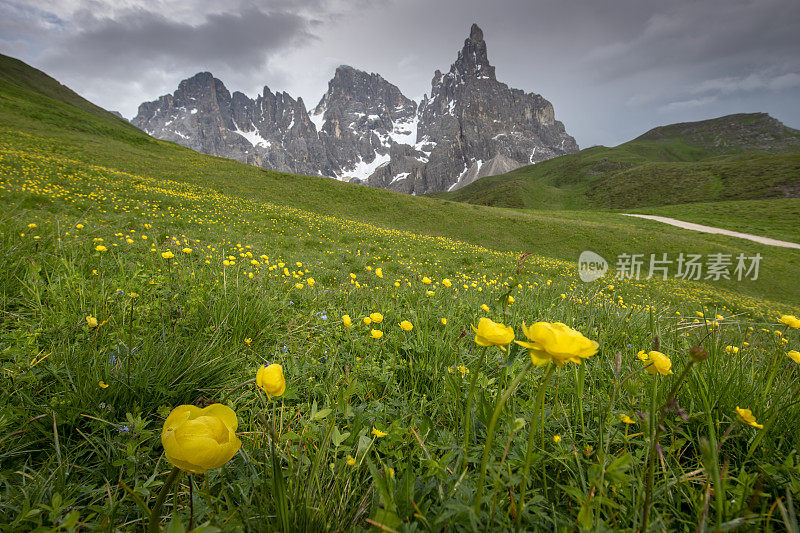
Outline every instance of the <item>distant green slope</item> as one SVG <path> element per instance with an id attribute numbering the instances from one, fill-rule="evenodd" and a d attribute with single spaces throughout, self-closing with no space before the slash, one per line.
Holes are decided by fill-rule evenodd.
<path id="1" fill-rule="evenodd" d="M 0 148 L 27 154 L 44 154 L 65 159 L 66 168 L 76 165 L 94 165 L 150 178 L 181 181 L 233 196 L 298 208 L 319 214 L 370 223 L 381 227 L 455 239 L 495 250 L 529 252 L 552 258 L 575 261 L 582 250 L 591 249 L 610 259 L 621 253 L 719 253 L 765 255 L 764 274 L 758 281 L 744 283 L 720 282 L 713 287 L 785 302 L 800 302 L 800 287 L 792 281 L 800 272 L 800 253 L 774 249 L 728 237 L 704 235 L 673 228 L 664 228 L 662 224 L 605 213 L 526 213 L 409 195 L 322 178 L 281 173 L 195 152 L 172 143 L 151 138 L 124 121 L 84 101 L 78 108 L 71 101 L 79 97 L 42 73 L 28 73 L 18 79 L 6 68 L 0 82 Z M 582 151 L 583 158 L 595 153 L 602 159 L 600 148 Z M 553 185 L 549 190 L 556 197 L 565 193 Z M 536 166 L 537 173 L 551 165 L 551 161 Z M 26 80 L 37 80 L 32 86 Z"/>
<path id="2" fill-rule="evenodd" d="M 434 197 L 475 204 L 527 209 L 568 209 L 603 208 L 620 209 L 697 202 L 795 197 L 800 196 L 800 131 L 787 128 L 765 113 L 731 115 L 701 122 L 677 124 L 656 128 L 633 140 L 613 148 L 594 147 L 533 165 L 522 167 L 506 174 L 481 179 L 459 190 L 448 193 L 434 193 Z"/>

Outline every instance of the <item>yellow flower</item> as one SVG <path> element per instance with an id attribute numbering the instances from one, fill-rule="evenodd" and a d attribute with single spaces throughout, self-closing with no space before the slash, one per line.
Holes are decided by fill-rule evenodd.
<path id="1" fill-rule="evenodd" d="M 235 434 L 238 424 L 235 412 L 227 406 L 220 404 L 214 404 L 202 409 L 192 405 L 182 405 L 174 409 L 164 422 L 161 438 L 166 457 L 170 463 L 182 470 L 200 474 L 210 469 L 218 468 L 230 460 L 241 447 L 241 442 Z"/>
<path id="2" fill-rule="evenodd" d="M 651 351 L 646 354 L 647 358 L 642 360 L 650 365 L 646 369 L 649 373 L 654 375 L 658 373 L 662 375 L 668 375 L 673 374 L 671 367 L 671 360 L 667 356 L 660 352 L 656 351 Z"/>
<path id="3" fill-rule="evenodd" d="M 348 328 L 350 328 L 352 326 L 352 322 L 350 316 L 348 315 L 343 315 L 342 318 L 343 325 Z"/>
<path id="4" fill-rule="evenodd" d="M 182 249 L 182 252 L 187 254 L 191 254 L 193 250 L 191 249 L 193 248 L 186 247 Z"/>
<path id="5" fill-rule="evenodd" d="M 447 325 L 447 318 L 441 318 L 441 324 L 443 325 Z"/>
<path id="6" fill-rule="evenodd" d="M 383 278 L 382 268 L 376 268 L 375 271 L 376 276 L 380 278 Z"/>
<path id="7" fill-rule="evenodd" d="M 423 277 L 422 282 L 422 283 L 427 284 L 431 284 L 431 282 L 430 278 L 426 277 Z"/>
<path id="8" fill-rule="evenodd" d="M 356 463 L 356 459 L 351 456 L 352 455 L 347 455 L 347 457 L 346 461 L 348 466 L 354 466 Z"/>
<path id="9" fill-rule="evenodd" d="M 380 438 L 384 437 L 388 435 L 388 433 L 382 431 L 377 429 L 378 428 L 373 427 L 371 434 L 378 438 Z"/>
<path id="10" fill-rule="evenodd" d="M 508 304 L 513 304 L 515 301 L 514 297 L 509 295 L 508 298 Z"/>
<path id="11" fill-rule="evenodd" d="M 794 350 L 792 350 L 787 352 L 787 356 L 791 359 L 796 363 L 800 364 L 800 351 Z"/>
<path id="12" fill-rule="evenodd" d="M 413 325 L 410 321 L 406 320 L 404 320 L 399 324 L 400 328 L 404 331 L 410 331 L 413 329 Z"/>
<path id="13" fill-rule="evenodd" d="M 243 341 L 248 345 L 250 345 L 252 341 L 252 339 L 248 337 Z"/>
<path id="14" fill-rule="evenodd" d="M 452 284 L 451 280 L 450 280 L 446 278 L 442 280 L 442 285 L 449 288 Z"/>
<path id="15" fill-rule="evenodd" d="M 381 323 L 383 319 L 383 315 L 380 313 L 376 312 L 370 314 L 369 317 L 373 323 Z"/>
<path id="16" fill-rule="evenodd" d="M 309 286 L 314 286 L 315 282 L 315 281 L 313 278 L 309 277 L 306 281 Z"/>
<path id="17" fill-rule="evenodd" d="M 107 388 L 110 386 L 103 381 L 101 379 L 98 383 L 99 387 L 103 389 Z"/>
<path id="18" fill-rule="evenodd" d="M 394 479 L 395 477 L 395 472 L 393 468 L 391 467 L 390 466 L 387 470 L 388 474 L 391 479 Z"/>
<path id="19" fill-rule="evenodd" d="M 532 342 L 515 341 L 520 345 L 529 349 L 529 354 L 533 363 L 540 366 L 552 361 L 559 366 L 569 362 L 580 364 L 582 360 L 596 354 L 599 346 L 598 342 L 590 340 L 577 331 L 562 323 L 537 322 L 526 328 L 523 321 L 523 333 Z"/>
<path id="20" fill-rule="evenodd" d="M 562 440 L 562 438 L 558 435 L 554 435 L 553 438 L 553 442 L 557 444 L 561 442 Z"/>
<path id="21" fill-rule="evenodd" d="M 274 363 L 270 365 L 262 365 L 257 372 L 256 381 L 257 385 L 262 389 L 270 396 L 279 397 L 285 393 L 286 384 L 281 365 Z"/>
<path id="22" fill-rule="evenodd" d="M 383 332 L 379 330 L 373 329 L 371 329 L 370 334 L 374 339 L 379 339 L 383 336 Z"/>
<path id="23" fill-rule="evenodd" d="M 739 352 L 739 348 L 737 347 L 732 346 L 728 345 L 730 346 L 726 346 L 725 351 L 728 354 L 736 354 Z"/>
<path id="24" fill-rule="evenodd" d="M 625 414 L 622 414 L 620 417 L 620 421 L 625 423 L 626 424 L 635 424 L 635 421 Z"/>
<path id="25" fill-rule="evenodd" d="M 366 317 L 364 317 L 363 320 L 366 325 L 370 325 L 372 322 L 371 318 L 368 316 Z"/>
<path id="26" fill-rule="evenodd" d="M 466 366 L 462 365 L 459 366 L 455 368 L 461 373 L 462 377 L 462 378 L 469 374 L 469 370 Z"/>
<path id="27" fill-rule="evenodd" d="M 94 328 L 98 327 L 98 322 L 96 318 L 91 315 L 87 315 L 86 318 L 87 323 L 90 328 Z"/>
<path id="28" fill-rule="evenodd" d="M 84 225 L 79 223 L 75 227 L 78 229 L 83 229 L 84 227 Z"/>
<path id="29" fill-rule="evenodd" d="M 646 361 L 648 360 L 648 356 L 646 351 L 642 350 L 641 350 L 637 353 L 637 357 L 642 361 Z"/>
<path id="30" fill-rule="evenodd" d="M 301 283 L 296 283 L 295 286 L 296 289 L 301 289 L 305 286 Z"/>
<path id="31" fill-rule="evenodd" d="M 780 317 L 779 322 L 780 322 L 794 329 L 800 328 L 800 319 L 793 315 L 784 315 Z"/>
<path id="32" fill-rule="evenodd" d="M 744 409 L 737 406 L 736 409 L 738 419 L 743 423 L 759 429 L 763 429 L 763 425 L 757 423 L 755 418 L 750 409 Z"/>
<path id="33" fill-rule="evenodd" d="M 162 258 L 167 259 L 169 259 L 174 258 L 174 254 L 169 250 L 161 253 Z"/>
<path id="34" fill-rule="evenodd" d="M 482 317 L 479 321 L 477 329 L 474 325 L 471 326 L 475 334 L 475 341 L 478 345 L 487 347 L 490 346 L 498 346 L 505 352 L 505 345 L 507 345 L 513 340 L 515 335 L 512 327 L 497 323 L 486 317 Z"/>
<path id="35" fill-rule="evenodd" d="M 37 224 L 33 223 L 29 223 L 31 224 L 28 224 L 28 228 L 31 228 L 32 229 L 37 227 Z"/>
<path id="36" fill-rule="evenodd" d="M 105 246 L 101 245 L 97 245 L 95 248 L 95 250 L 99 252 L 103 252 L 107 251 L 107 248 Z"/>

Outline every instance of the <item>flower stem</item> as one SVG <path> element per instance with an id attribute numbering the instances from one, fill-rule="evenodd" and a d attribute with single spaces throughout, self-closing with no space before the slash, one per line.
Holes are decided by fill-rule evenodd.
<path id="1" fill-rule="evenodd" d="M 166 499 L 170 489 L 182 471 L 177 467 L 174 466 L 158 495 L 154 505 L 151 511 L 150 521 L 148 529 L 148 533 L 156 533 L 160 532 L 160 527 L 163 505 Z"/>
<path id="2" fill-rule="evenodd" d="M 489 455 L 493 440 L 496 424 L 502 409 L 510 396 L 517 387 L 532 365 L 529 360 L 522 370 L 499 398 L 488 427 L 487 434 L 482 459 L 479 478 L 477 484 L 477 488 L 474 499 L 475 512 L 477 514 L 480 510 L 482 500 L 483 486 Z"/>
<path id="3" fill-rule="evenodd" d="M 518 531 L 524 504 L 525 495 L 527 487 L 528 473 L 532 459 L 533 445 L 539 415 L 543 407 L 545 392 L 550 379 L 556 368 L 555 364 L 551 362 L 548 366 L 547 370 L 538 388 L 535 407 L 531 417 L 531 425 L 527 441 L 527 447 L 523 471 L 523 478 L 516 521 L 516 528 Z"/>
<path id="4" fill-rule="evenodd" d="M 477 368 L 473 369 L 473 374 L 471 379 L 467 402 L 465 410 L 464 423 L 464 456 L 465 462 L 467 457 L 469 444 L 470 430 L 471 414 L 473 398 L 476 386 L 477 377 L 484 365 L 486 354 L 486 349 L 485 347 L 481 349 L 481 356 L 479 364 Z"/>

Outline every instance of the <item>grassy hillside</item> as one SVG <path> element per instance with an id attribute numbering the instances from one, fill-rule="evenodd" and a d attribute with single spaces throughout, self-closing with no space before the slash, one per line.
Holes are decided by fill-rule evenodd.
<path id="1" fill-rule="evenodd" d="M 760 200 L 685 204 L 671 206 L 644 208 L 632 210 L 631 212 L 666 216 L 678 219 L 757 235 L 761 235 L 791 242 L 800 243 L 800 199 Z"/>
<path id="2" fill-rule="evenodd" d="M 524 209 L 541 209 L 630 208 L 684 203 L 793 197 L 800 195 L 800 132 L 782 126 L 769 116 L 762 114 L 728 116 L 703 122 L 673 125 L 654 129 L 638 138 L 613 148 L 593 147 L 574 154 L 517 169 L 506 174 L 484 178 L 457 191 L 432 194 L 437 198 L 470 203 Z"/>
<path id="3" fill-rule="evenodd" d="M 530 214 L 416 198 L 320 179 L 275 173 L 191 152 L 8 81 L 0 89 L 0 341 L 0 522 L 8 531 L 139 531 L 152 522 L 171 531 L 472 530 L 686 530 L 698 527 L 788 530 L 796 525 L 787 496 L 799 485 L 798 364 L 789 351 L 800 349 L 797 324 L 780 313 L 800 315 L 795 284 L 799 256 L 733 240 L 668 230 L 660 224 L 607 214 Z M 696 283 L 676 279 L 580 281 L 572 261 L 585 242 L 603 252 L 764 253 L 762 276 L 758 282 Z M 511 326 L 502 333 L 486 331 L 483 318 Z M 521 329 L 538 321 L 556 337 Z M 544 344 L 532 352 L 511 340 L 532 340 Z M 192 417 L 164 427 L 180 410 Z M 196 418 L 191 409 L 215 405 Z"/>

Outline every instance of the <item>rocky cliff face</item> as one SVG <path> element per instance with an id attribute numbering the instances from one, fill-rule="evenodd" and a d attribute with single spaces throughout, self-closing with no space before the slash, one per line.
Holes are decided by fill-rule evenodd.
<path id="1" fill-rule="evenodd" d="M 153 136 L 175 142 L 196 150 L 276 170 L 333 177 L 413 194 L 459 188 L 479 178 L 578 150 L 577 144 L 554 117 L 553 106 L 541 96 L 510 88 L 496 79 L 494 67 L 490 65 L 482 32 L 475 24 L 447 75 L 436 70 L 429 95 L 418 105 L 378 74 L 370 74 L 345 65 L 337 68 L 326 93 L 309 115 L 302 100 L 266 88 L 254 101 L 238 91 L 231 95 L 220 80 L 205 72 L 183 81 L 174 93 L 141 105 L 133 123 Z"/>

